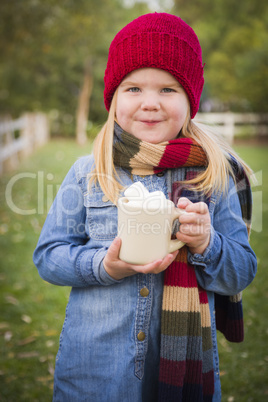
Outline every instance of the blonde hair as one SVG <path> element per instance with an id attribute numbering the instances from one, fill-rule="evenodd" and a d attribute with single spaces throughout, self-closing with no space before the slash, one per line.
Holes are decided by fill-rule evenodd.
<path id="1" fill-rule="evenodd" d="M 109 200 L 110 200 L 116 205 L 119 194 L 123 187 L 119 181 L 119 177 L 116 171 L 113 161 L 113 148 L 114 126 L 115 115 L 116 113 L 117 90 L 116 90 L 112 100 L 108 115 L 108 119 L 98 134 L 94 142 L 93 152 L 95 165 L 89 175 L 89 189 L 94 184 L 98 183 L 102 190 Z"/>
<path id="2" fill-rule="evenodd" d="M 202 146 L 207 156 L 208 162 L 207 168 L 195 178 L 187 181 L 187 184 L 194 185 L 194 190 L 202 191 L 206 194 L 211 194 L 212 191 L 216 191 L 226 192 L 228 187 L 229 175 L 234 176 L 229 160 L 231 154 L 243 167 L 247 175 L 250 176 L 252 172 L 248 165 L 244 162 L 224 139 L 212 130 L 209 126 L 193 122 L 190 117 L 190 107 L 184 124 L 182 128 L 182 136 L 193 139 Z M 117 89 L 114 95 L 106 122 L 95 139 L 93 151 L 95 162 L 94 167 L 90 173 L 89 188 L 95 183 L 99 184 L 103 192 L 109 200 L 116 204 L 120 192 L 124 187 L 121 183 L 113 162 L 113 144 L 114 126 L 117 96 Z"/>

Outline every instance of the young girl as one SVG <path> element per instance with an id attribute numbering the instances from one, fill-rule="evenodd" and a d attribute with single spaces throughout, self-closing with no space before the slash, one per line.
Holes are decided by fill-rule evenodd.
<path id="1" fill-rule="evenodd" d="M 72 287 L 56 361 L 54 388 L 54 401 L 131 402 L 170 401 L 220 401 L 221 397 L 216 332 L 216 324 L 229 341 L 242 341 L 243 333 L 241 291 L 251 283 L 256 272 L 256 258 L 249 245 L 247 228 L 250 223 L 250 191 L 247 176 L 251 171 L 234 153 L 231 148 L 205 128 L 197 127 L 192 120 L 198 110 L 203 84 L 203 68 L 200 44 L 193 30 L 177 16 L 162 13 L 143 15 L 130 23 L 117 34 L 110 47 L 105 77 L 104 101 L 110 116 L 95 141 L 94 154 L 78 160 L 68 173 L 49 213 L 34 254 L 34 261 L 42 278 L 52 284 Z M 119 259 L 121 241 L 117 236 L 117 201 L 127 187 L 138 180 L 151 192 L 159 189 L 178 206 L 190 213 L 180 217 L 180 227 L 175 236 L 186 244 L 182 249 L 143 266 L 129 264 Z"/>

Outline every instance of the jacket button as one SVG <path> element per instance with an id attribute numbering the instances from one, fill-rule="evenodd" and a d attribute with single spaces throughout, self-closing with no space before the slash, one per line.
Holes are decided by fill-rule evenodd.
<path id="1" fill-rule="evenodd" d="M 140 290 L 140 295 L 143 297 L 147 297 L 149 295 L 149 291 L 147 287 L 145 287 Z"/>
<path id="2" fill-rule="evenodd" d="M 137 336 L 138 340 L 140 341 L 144 341 L 146 336 L 144 332 L 140 331 Z"/>
<path id="3" fill-rule="evenodd" d="M 108 202 L 109 200 L 107 196 L 105 194 L 102 198 L 103 203 L 104 202 Z"/>

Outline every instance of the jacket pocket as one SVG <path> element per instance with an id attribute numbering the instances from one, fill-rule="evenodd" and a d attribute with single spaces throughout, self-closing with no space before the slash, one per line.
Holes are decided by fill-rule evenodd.
<path id="1" fill-rule="evenodd" d="M 117 229 L 118 217 L 117 208 L 111 201 L 107 200 L 102 192 L 87 193 L 84 198 L 84 204 L 86 208 L 86 224 L 88 231 L 89 237 L 96 240 L 113 240 L 117 234 Z"/>

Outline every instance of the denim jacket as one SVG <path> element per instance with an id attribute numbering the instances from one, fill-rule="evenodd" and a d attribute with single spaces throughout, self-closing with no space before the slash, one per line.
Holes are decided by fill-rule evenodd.
<path id="1" fill-rule="evenodd" d="M 153 402 L 157 400 L 157 391 L 160 339 L 160 323 L 163 283 L 163 274 L 137 274 L 118 281 L 108 275 L 103 266 L 103 260 L 112 241 L 117 234 L 117 207 L 106 198 L 98 185 L 88 191 L 88 175 L 94 162 L 92 155 L 80 159 L 72 166 L 63 183 L 49 212 L 34 254 L 34 262 L 42 278 L 52 284 L 72 287 L 60 340 L 56 363 L 54 383 L 54 401 L 69 402 L 83 401 L 106 402 Z M 230 177 L 228 196 L 211 196 L 209 207 L 212 223 L 210 244 L 203 255 L 188 253 L 189 262 L 195 265 L 197 280 L 207 292 L 210 307 L 214 357 L 215 381 L 214 401 L 220 401 L 221 397 L 214 306 L 214 292 L 226 295 L 236 294 L 248 286 L 255 276 L 256 270 L 256 257 L 249 245 L 246 227 L 242 220 L 240 206 L 233 182 Z M 141 181 L 150 191 L 161 190 L 167 195 L 167 174 L 142 177 L 129 175 L 127 171 L 118 168 L 119 177 L 126 188 L 134 181 Z M 136 337 L 141 330 L 145 333 L 145 339 L 141 341 Z M 185 168 L 180 168 L 177 173 L 183 175 Z"/>

